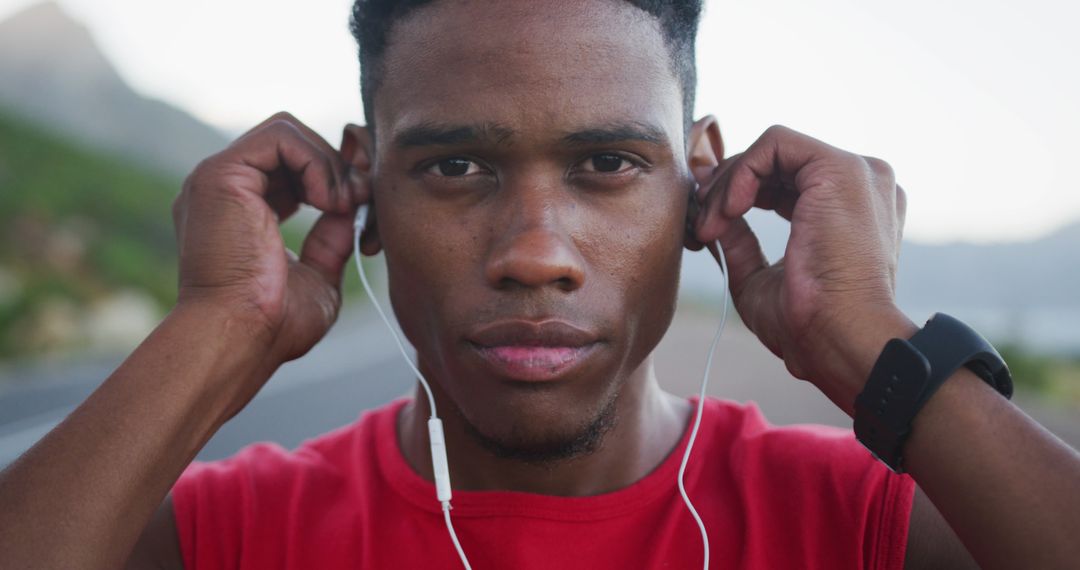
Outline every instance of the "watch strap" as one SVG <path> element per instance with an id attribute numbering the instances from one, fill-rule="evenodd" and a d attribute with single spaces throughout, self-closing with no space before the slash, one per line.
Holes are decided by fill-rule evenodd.
<path id="1" fill-rule="evenodd" d="M 967 367 L 1007 398 L 1011 398 L 1013 388 L 1010 375 L 1006 364 L 998 352 L 986 339 L 961 321 L 945 313 L 936 313 L 928 321 L 926 325 L 911 337 L 910 343 L 922 353 L 932 363 L 929 387 L 918 404 L 920 408 L 944 381 L 963 365 Z"/>
<path id="2" fill-rule="evenodd" d="M 1011 377 L 1004 361 L 988 341 L 961 321 L 943 313 L 936 313 L 910 340 L 892 339 L 886 345 L 874 366 L 863 390 L 856 399 L 854 428 L 857 439 L 875 456 L 896 472 L 903 472 L 902 447 L 910 432 L 913 419 L 938 388 L 962 366 L 966 366 L 1008 399 L 1012 393 Z"/>
<path id="3" fill-rule="evenodd" d="M 856 399 L 854 429 L 857 439 L 876 457 L 895 471 L 901 472 L 901 447 L 910 430 L 911 410 L 918 406 L 931 371 L 930 362 L 906 339 L 895 338 L 888 341 L 872 370 L 869 381 Z"/>

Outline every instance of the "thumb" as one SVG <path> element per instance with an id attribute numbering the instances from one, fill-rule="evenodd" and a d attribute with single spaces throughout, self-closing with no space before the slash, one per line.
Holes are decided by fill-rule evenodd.
<path id="1" fill-rule="evenodd" d="M 341 288 L 343 269 L 353 251 L 353 214 L 326 213 L 321 215 L 304 239 L 300 257 L 300 262 L 314 269 L 327 284 L 335 288 Z"/>
<path id="2" fill-rule="evenodd" d="M 783 269 L 784 258 L 770 265 L 760 246 L 759 240 L 743 216 L 734 218 L 723 218 L 719 227 L 720 231 L 719 241 L 728 263 L 729 285 L 734 305 L 746 327 L 757 336 L 764 346 L 780 358 L 784 358 L 781 308 L 778 302 L 782 297 L 782 280 L 776 278 Z M 709 245 L 710 252 L 716 246 Z"/>
<path id="3" fill-rule="evenodd" d="M 717 232 L 707 236 L 697 235 L 706 244 L 712 239 L 718 239 L 725 255 L 728 267 L 729 277 L 729 286 L 734 299 L 738 300 L 748 281 L 754 274 L 769 267 L 769 263 L 761 247 L 758 239 L 743 216 L 733 218 L 723 218 Z"/>

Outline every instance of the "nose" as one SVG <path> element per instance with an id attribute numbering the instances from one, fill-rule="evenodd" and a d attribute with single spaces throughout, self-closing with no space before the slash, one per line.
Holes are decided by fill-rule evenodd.
<path id="1" fill-rule="evenodd" d="M 534 288 L 553 286 L 565 291 L 572 291 L 582 287 L 585 279 L 585 267 L 584 260 L 566 229 L 561 225 L 553 208 L 540 206 L 534 209 L 530 205 L 518 203 L 513 221 L 507 225 L 492 250 L 485 267 L 485 276 L 490 285 L 497 289 L 510 289 L 515 287 Z"/>

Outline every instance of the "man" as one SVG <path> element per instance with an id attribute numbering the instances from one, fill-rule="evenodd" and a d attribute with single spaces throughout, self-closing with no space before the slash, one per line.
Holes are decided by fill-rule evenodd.
<path id="1" fill-rule="evenodd" d="M 693 39 L 700 7 L 693 2 L 358 1 L 354 11 L 361 47 L 366 127 L 348 126 L 338 150 L 291 116 L 277 114 L 195 168 L 173 208 L 180 252 L 180 295 L 174 312 L 84 404 L 3 474 L 0 484 L 0 562 L 11 568 L 341 567 L 406 568 L 460 566 L 434 496 L 423 397 L 394 403 L 290 453 L 265 445 L 179 475 L 211 435 L 250 400 L 281 363 L 305 354 L 336 320 L 342 272 L 352 250 L 352 217 L 360 203 L 373 204 L 362 251 L 385 251 L 393 307 L 430 383 L 443 421 L 455 494 L 453 512 L 463 550 L 477 568 L 701 567 L 701 537 L 674 489 L 674 462 L 684 446 L 694 404 L 659 390 L 649 355 L 667 329 L 674 311 L 681 248 L 719 239 L 729 260 L 733 301 L 743 320 L 797 377 L 810 381 L 850 415 L 888 339 L 912 337 L 919 329 L 894 306 L 893 289 L 905 200 L 886 163 L 841 151 L 788 129 L 772 128 L 744 153 L 726 158 L 715 118 L 688 120 L 693 102 Z M 948 378 L 915 417 L 901 453 L 909 476 L 893 474 L 848 435 L 802 428 L 770 429 L 748 408 L 710 399 L 686 482 L 709 532 L 713 567 L 1063 568 L 1080 558 L 1080 457 L 963 367 Z M 742 216 L 753 206 L 775 210 L 793 223 L 784 261 L 769 266 Z M 285 252 L 276 226 L 304 201 L 323 211 L 298 256 Z M 687 233 L 688 197 L 695 187 L 703 205 Z"/>

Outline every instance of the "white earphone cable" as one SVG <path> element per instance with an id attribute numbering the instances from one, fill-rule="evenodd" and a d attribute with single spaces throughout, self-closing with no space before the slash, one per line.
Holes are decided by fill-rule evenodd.
<path id="1" fill-rule="evenodd" d="M 454 546 L 466 570 L 471 570 L 471 567 L 464 552 L 454 529 L 451 519 L 449 502 L 443 502 L 442 506 L 445 522 Z"/>
<path id="2" fill-rule="evenodd" d="M 361 281 L 366 293 L 393 337 L 404 359 L 420 381 L 428 399 L 431 415 L 428 421 L 429 440 L 431 448 L 433 472 L 437 491 L 437 498 L 441 505 L 447 529 L 456 551 L 465 569 L 471 570 L 471 566 L 461 546 L 450 517 L 452 495 L 442 423 L 437 415 L 436 406 L 429 383 L 408 355 L 399 336 L 378 302 L 369 284 L 362 266 L 360 252 L 360 237 L 365 226 L 367 213 L 369 206 L 365 204 L 359 207 L 354 220 L 354 257 Z"/>
<path id="3" fill-rule="evenodd" d="M 710 550 L 708 537 L 704 523 L 687 494 L 684 482 L 684 476 L 691 452 L 697 437 L 703 413 L 703 408 L 709 376 L 715 350 L 718 344 L 726 322 L 728 307 L 728 274 L 726 260 L 722 248 L 717 240 L 715 250 L 722 274 L 722 288 L 724 292 L 724 297 L 720 322 L 708 353 L 697 406 L 696 415 L 687 446 L 680 465 L 677 478 L 678 488 L 683 500 L 699 528 L 702 537 L 704 557 L 703 568 L 709 569 Z"/>
<path id="4" fill-rule="evenodd" d="M 377 301 L 369 284 L 361 264 L 360 247 L 360 236 L 364 225 L 360 221 L 360 211 L 358 211 L 354 234 L 354 256 L 362 284 L 368 296 L 382 320 L 390 331 L 405 361 L 419 379 L 426 393 L 430 408 L 431 417 L 437 417 L 436 406 L 430 387 L 426 379 L 409 357 L 403 344 L 393 326 Z M 360 210 L 366 215 L 367 206 L 361 206 Z"/>

